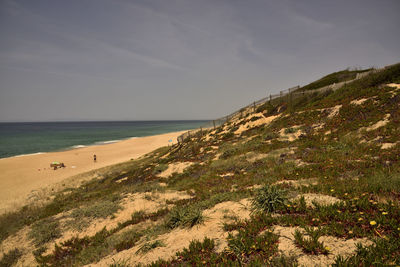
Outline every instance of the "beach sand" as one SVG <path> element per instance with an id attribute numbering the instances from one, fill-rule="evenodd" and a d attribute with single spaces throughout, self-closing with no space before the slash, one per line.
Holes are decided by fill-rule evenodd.
<path id="1" fill-rule="evenodd" d="M 89 171 L 124 162 L 137 158 L 150 152 L 160 147 L 166 146 L 169 144 L 168 140 L 172 139 L 174 144 L 177 142 L 176 138 L 185 131 L 164 134 L 130 139 L 110 144 L 86 147 L 66 151 L 20 156 L 0 159 L 0 215 L 8 211 L 12 211 L 28 203 L 28 199 L 33 193 L 37 193 L 46 188 L 50 188 L 55 185 L 65 183 L 65 187 L 69 186 L 66 181 L 70 178 Z M 54 170 L 49 167 L 52 161 L 63 162 L 67 167 Z M 96 164 L 93 159 L 95 153 L 97 157 Z"/>

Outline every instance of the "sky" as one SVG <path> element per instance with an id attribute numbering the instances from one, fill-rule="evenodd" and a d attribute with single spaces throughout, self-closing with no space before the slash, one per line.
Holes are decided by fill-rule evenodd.
<path id="1" fill-rule="evenodd" d="M 256 100 L 297 85 L 304 85 L 332 72 L 349 68 L 380 67 L 400 62 L 400 1 L 396 0 L 303 0 L 275 0 L 101 0 L 0 0 L 0 121 L 64 121 L 87 120 L 149 120 L 212 119 L 224 116 Z"/>

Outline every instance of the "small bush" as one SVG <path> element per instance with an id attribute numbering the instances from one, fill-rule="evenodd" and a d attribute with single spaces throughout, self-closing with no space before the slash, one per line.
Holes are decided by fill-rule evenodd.
<path id="1" fill-rule="evenodd" d="M 155 175 L 159 174 L 168 168 L 168 165 L 166 164 L 159 164 L 159 165 L 155 167 L 153 171 L 153 175 Z"/>
<path id="2" fill-rule="evenodd" d="M 165 247 L 165 245 L 162 241 L 158 240 L 155 241 L 146 243 L 139 248 L 136 252 L 136 254 L 145 254 L 151 250 L 152 250 L 158 247 Z"/>
<path id="3" fill-rule="evenodd" d="M 284 133 L 287 134 L 291 134 L 296 132 L 296 129 L 295 129 L 291 127 L 286 129 L 285 129 Z"/>
<path id="4" fill-rule="evenodd" d="M 103 201 L 100 201 L 88 206 L 78 208 L 72 211 L 71 216 L 74 219 L 68 223 L 71 226 L 75 229 L 81 230 L 89 225 L 88 219 L 106 218 L 112 215 L 117 212 L 121 208 L 118 203 L 107 200 Z"/>
<path id="5" fill-rule="evenodd" d="M 113 258 L 113 263 L 108 266 L 111 267 L 129 267 L 131 266 L 128 262 L 127 260 L 120 260 L 122 259 L 115 261 Z"/>
<path id="6" fill-rule="evenodd" d="M 329 251 L 328 250 L 324 245 L 323 243 L 318 241 L 322 234 L 322 232 L 320 228 L 314 230 L 310 227 L 305 227 L 304 229 L 309 237 L 304 239 L 304 235 L 298 230 L 296 230 L 294 236 L 296 245 L 297 245 L 306 253 L 315 255 L 322 254 L 326 255 Z"/>
<path id="7" fill-rule="evenodd" d="M 254 211 L 267 212 L 267 213 L 274 212 L 282 208 L 287 200 L 286 193 L 285 191 L 279 189 L 274 186 L 265 185 L 265 186 L 261 188 L 257 191 L 255 196 L 251 200 L 253 208 Z"/>
<path id="8" fill-rule="evenodd" d="M 172 229 L 181 226 L 193 227 L 193 226 L 201 223 L 204 221 L 204 217 L 201 210 L 197 208 L 191 207 L 186 207 L 182 208 L 178 207 L 171 211 L 168 217 L 166 222 L 166 226 Z"/>
<path id="9" fill-rule="evenodd" d="M 129 235 L 125 234 L 123 239 L 115 245 L 115 249 L 119 252 L 130 248 L 133 247 L 140 238 L 142 235 L 138 233 L 134 232 L 135 233 L 129 233 Z"/>
<path id="10" fill-rule="evenodd" d="M 182 252 L 177 252 L 176 256 L 182 259 L 183 262 L 189 265 L 194 266 L 203 266 L 206 262 L 210 264 L 217 264 L 220 260 L 218 256 L 215 252 L 215 241 L 206 237 L 202 242 L 195 240 L 191 241 L 189 248 L 184 248 Z"/>
<path id="11" fill-rule="evenodd" d="M 0 261 L 0 266 L 5 267 L 10 267 L 17 263 L 18 259 L 22 256 L 22 252 L 18 249 L 16 248 L 4 254 L 2 259 Z"/>
<path id="12" fill-rule="evenodd" d="M 29 234 L 29 238 L 33 239 L 35 245 L 38 247 L 51 241 L 61 236 L 61 232 L 59 228 L 59 222 L 51 218 L 48 218 L 37 222 L 32 225 L 32 228 Z"/>

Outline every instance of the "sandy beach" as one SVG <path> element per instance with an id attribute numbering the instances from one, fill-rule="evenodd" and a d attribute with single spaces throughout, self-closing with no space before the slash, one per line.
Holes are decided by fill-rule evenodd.
<path id="1" fill-rule="evenodd" d="M 68 178 L 93 170 L 120 163 L 137 158 L 158 148 L 169 144 L 168 140 L 172 139 L 174 144 L 177 142 L 176 138 L 185 131 L 181 131 L 157 135 L 130 139 L 110 144 L 85 147 L 71 150 L 13 157 L 0 159 L 0 214 L 13 210 L 27 203 L 28 198 L 32 191 L 37 191 L 63 182 Z M 63 162 L 67 167 L 54 170 L 49 167 L 52 161 Z M 97 157 L 96 164 L 93 159 L 95 153 Z"/>

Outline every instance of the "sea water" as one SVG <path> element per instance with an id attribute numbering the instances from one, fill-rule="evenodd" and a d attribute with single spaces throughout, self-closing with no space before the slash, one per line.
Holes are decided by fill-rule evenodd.
<path id="1" fill-rule="evenodd" d="M 72 149 L 92 145 L 107 144 L 130 138 L 148 136 L 197 128 L 207 123 L 207 121 L 195 120 L 197 121 L 110 121 L 76 122 L 41 122 L 7 123 L 0 123 L 0 158 L 16 156 L 22 156 L 28 154 L 40 153 Z"/>

